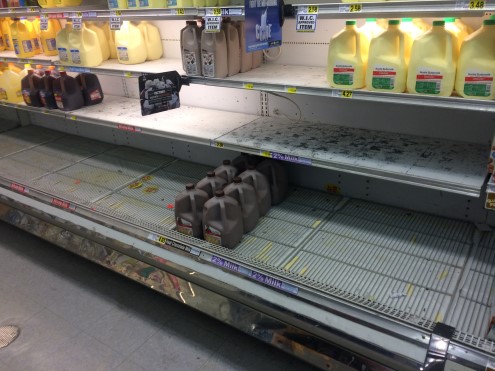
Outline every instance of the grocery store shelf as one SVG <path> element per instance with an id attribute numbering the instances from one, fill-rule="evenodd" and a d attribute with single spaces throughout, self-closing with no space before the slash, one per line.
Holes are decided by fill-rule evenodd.
<path id="1" fill-rule="evenodd" d="M 0 106 L 7 107 L 20 110 L 27 111 L 49 115 L 60 117 L 66 117 L 66 113 L 62 111 L 55 109 L 55 110 L 43 108 L 40 108 L 28 106 L 24 103 L 12 103 L 5 101 L 0 101 Z"/>
<path id="2" fill-rule="evenodd" d="M 215 140 L 214 145 L 229 149 L 256 154 L 277 159 L 340 171 L 443 191 L 479 197 L 486 175 L 486 162 L 489 152 L 488 146 L 408 135 L 352 128 L 334 125 L 305 122 L 292 122 L 286 119 L 263 117 L 234 130 Z M 291 133 L 286 136 L 281 133 Z"/>
<path id="3" fill-rule="evenodd" d="M 294 5 L 292 9 L 287 9 L 286 16 L 293 16 L 299 12 L 305 10 L 308 6 L 318 6 L 318 12 L 317 13 L 319 18 L 364 18 L 373 16 L 390 17 L 412 17 L 419 16 L 423 17 L 434 16 L 467 16 L 476 17 L 483 16 L 485 12 L 495 11 L 495 3 L 486 1 L 452 0 L 434 0 L 432 1 L 393 1 L 373 2 L 349 3 L 303 4 Z"/>
<path id="4" fill-rule="evenodd" d="M 43 54 L 39 54 L 31 58 L 18 58 L 14 51 L 0 51 L 0 62 L 11 62 L 24 64 L 25 63 L 36 64 L 51 65 L 56 60 L 58 60 L 58 56 L 49 57 Z"/>
<path id="5" fill-rule="evenodd" d="M 190 83 L 236 88 L 253 89 L 272 92 L 307 95 L 312 95 L 366 101 L 381 102 L 433 107 L 490 112 L 495 113 L 495 101 L 467 99 L 456 97 L 440 97 L 401 93 L 387 93 L 368 91 L 363 89 L 348 91 L 330 88 L 326 80 L 326 67 L 315 67 L 273 64 L 265 64 L 259 68 L 223 79 L 217 79 L 201 77 L 190 77 Z"/>
<path id="6" fill-rule="evenodd" d="M 35 16 L 39 14 L 40 9 L 41 8 L 33 6 L 29 6 L 31 7 L 26 7 L 4 8 L 0 8 L 0 18 L 5 17 L 20 17 Z"/>

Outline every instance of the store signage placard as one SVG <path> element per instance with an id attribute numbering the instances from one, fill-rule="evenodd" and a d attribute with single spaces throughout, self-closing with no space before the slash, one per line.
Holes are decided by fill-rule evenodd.
<path id="1" fill-rule="evenodd" d="M 316 28 L 317 17 L 318 11 L 318 6 L 314 5 L 310 6 L 306 6 L 298 7 L 298 12 L 296 16 L 296 32 L 315 32 Z"/>
<path id="2" fill-rule="evenodd" d="M 281 19 L 279 5 L 279 0 L 245 0 L 245 23 L 246 45 L 246 51 L 251 52 L 279 46 L 282 44 L 282 34 Z"/>
<path id="3" fill-rule="evenodd" d="M 142 74 L 139 78 L 139 84 L 141 111 L 142 115 L 144 116 L 173 109 L 180 107 L 180 102 L 179 93 L 181 86 L 181 78 L 177 71 L 168 72 L 153 74 Z"/>

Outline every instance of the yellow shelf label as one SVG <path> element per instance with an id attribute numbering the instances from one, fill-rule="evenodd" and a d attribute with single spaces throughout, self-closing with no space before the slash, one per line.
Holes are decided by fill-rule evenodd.
<path id="1" fill-rule="evenodd" d="M 266 157 L 271 158 L 271 152 L 269 151 L 261 151 L 260 154 L 262 157 Z"/>
<path id="2" fill-rule="evenodd" d="M 349 90 L 346 90 L 342 91 L 342 97 L 347 98 L 352 98 L 353 94 L 353 92 Z"/>
<path id="3" fill-rule="evenodd" d="M 65 71 L 65 67 L 63 66 L 58 66 L 58 70 L 61 71 Z"/>
<path id="4" fill-rule="evenodd" d="M 341 193 L 341 189 L 338 185 L 330 183 L 327 183 L 325 186 L 325 190 L 330 193 L 336 194 L 340 194 Z"/>
<path id="5" fill-rule="evenodd" d="M 284 90 L 288 93 L 293 94 L 297 93 L 297 88 L 295 87 L 288 87 Z"/>
<path id="6" fill-rule="evenodd" d="M 214 8 L 213 11 L 212 10 L 214 16 L 220 16 L 222 15 L 222 11 L 221 8 Z"/>
<path id="7" fill-rule="evenodd" d="M 31 12 L 36 12 L 37 10 L 37 8 L 31 7 L 33 8 L 29 8 L 28 11 Z"/>
<path id="8" fill-rule="evenodd" d="M 224 144 L 221 142 L 215 141 L 214 143 L 214 147 L 220 148 L 224 148 Z"/>
<path id="9" fill-rule="evenodd" d="M 177 8 L 176 10 L 176 14 L 179 15 L 185 15 L 185 9 L 183 8 Z"/>
<path id="10" fill-rule="evenodd" d="M 243 83 L 243 88 L 248 89 L 252 89 L 254 88 L 254 84 L 252 83 Z"/>
<path id="11" fill-rule="evenodd" d="M 76 121 L 77 119 L 78 118 L 74 115 L 71 115 L 70 119 Z"/>
<path id="12" fill-rule="evenodd" d="M 156 239 L 157 242 L 161 244 L 165 244 L 167 240 L 165 240 L 167 239 L 163 236 L 158 235 Z"/>
<path id="13" fill-rule="evenodd" d="M 124 72 L 124 76 L 126 77 L 130 77 L 128 78 L 132 77 L 132 72 L 126 71 L 128 72 Z"/>
<path id="14" fill-rule="evenodd" d="M 309 7 L 308 5 L 308 14 L 317 14 L 318 12 L 318 6 L 314 5 L 310 5 Z"/>
<path id="15" fill-rule="evenodd" d="M 481 10 L 485 8 L 485 1 L 483 0 L 473 0 L 469 2 L 468 8 L 471 10 Z"/>
<path id="16" fill-rule="evenodd" d="M 349 10 L 349 12 L 353 13 L 356 12 L 361 12 L 362 10 L 362 4 L 351 4 Z"/>

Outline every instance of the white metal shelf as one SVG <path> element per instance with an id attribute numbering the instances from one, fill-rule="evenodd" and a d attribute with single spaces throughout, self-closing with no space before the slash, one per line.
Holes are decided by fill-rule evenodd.
<path id="1" fill-rule="evenodd" d="M 27 6 L 29 7 L 24 7 L 4 8 L 0 8 L 0 18 L 7 17 L 20 17 L 35 16 L 39 15 L 40 9 L 39 7 L 35 6 Z"/>
<path id="2" fill-rule="evenodd" d="M 11 62 L 23 64 L 27 63 L 34 64 L 38 64 L 49 65 L 53 64 L 55 60 L 58 60 L 58 56 L 54 56 L 52 57 L 41 54 L 36 55 L 30 58 L 20 58 L 16 55 L 14 51 L 0 51 L 0 61 L 5 62 Z"/>

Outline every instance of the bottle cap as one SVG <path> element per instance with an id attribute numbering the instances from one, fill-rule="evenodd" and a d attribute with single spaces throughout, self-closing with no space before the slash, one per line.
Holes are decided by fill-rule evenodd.
<path id="1" fill-rule="evenodd" d="M 435 20 L 437 21 L 433 21 L 433 25 L 434 27 L 443 26 L 445 25 L 445 21 L 443 20 Z"/>
<path id="2" fill-rule="evenodd" d="M 31 69 L 27 71 L 28 75 L 30 75 L 34 73 L 34 70 Z"/>
<path id="3" fill-rule="evenodd" d="M 225 194 L 223 190 L 216 190 L 215 195 L 217 197 L 221 197 L 225 196 Z"/>
<path id="4" fill-rule="evenodd" d="M 455 22 L 455 18 L 453 17 L 446 17 L 448 18 L 444 18 L 445 23 L 453 23 Z"/>
<path id="5" fill-rule="evenodd" d="M 348 20 L 350 21 L 346 21 L 346 25 L 356 25 L 356 21 L 354 20 Z"/>
<path id="6" fill-rule="evenodd" d="M 388 23 L 388 25 L 400 25 L 400 20 L 389 20 Z"/>
<path id="7" fill-rule="evenodd" d="M 46 70 L 45 73 L 46 77 L 47 76 L 51 75 L 51 70 Z"/>
<path id="8" fill-rule="evenodd" d="M 413 21 L 413 19 L 411 18 L 402 18 L 402 22 L 404 23 L 408 23 Z"/>
<path id="9" fill-rule="evenodd" d="M 231 161 L 227 159 L 228 160 L 223 160 L 223 165 L 230 165 L 231 163 Z"/>
<path id="10" fill-rule="evenodd" d="M 233 178 L 233 182 L 236 183 L 242 183 L 242 179 L 239 177 L 237 176 Z"/>
<path id="11" fill-rule="evenodd" d="M 195 188 L 194 184 L 192 183 L 187 183 L 186 186 L 186 190 L 191 190 Z"/>
<path id="12" fill-rule="evenodd" d="M 67 74 L 67 72 L 65 71 L 60 71 L 60 75 L 62 76 L 66 76 Z"/>
<path id="13" fill-rule="evenodd" d="M 375 18 L 366 18 L 366 22 L 376 22 L 377 19 Z"/>
<path id="14" fill-rule="evenodd" d="M 207 172 L 207 177 L 215 177 L 215 172 L 214 171 L 211 171 Z"/>
<path id="15" fill-rule="evenodd" d="M 483 22 L 483 25 L 495 25 L 495 18 L 491 19 L 485 20 Z"/>

